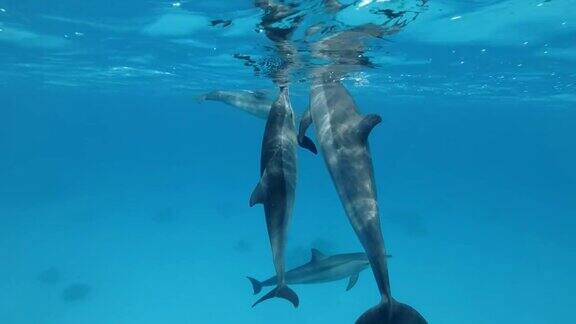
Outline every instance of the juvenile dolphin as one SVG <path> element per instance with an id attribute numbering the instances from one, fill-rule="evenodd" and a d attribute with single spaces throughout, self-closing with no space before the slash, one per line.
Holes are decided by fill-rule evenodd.
<path id="1" fill-rule="evenodd" d="M 273 101 L 265 91 L 253 91 L 249 90 L 229 91 L 218 90 L 216 91 L 212 91 L 199 97 L 199 100 L 208 100 L 222 102 L 251 114 L 262 119 L 266 119 L 271 108 Z"/>
<path id="2" fill-rule="evenodd" d="M 280 95 L 273 105 L 268 117 L 263 138 L 261 153 L 261 165 L 260 170 L 261 178 L 250 198 L 250 206 L 257 204 L 263 204 L 269 238 L 272 250 L 273 260 L 277 275 L 276 288 L 258 300 L 253 306 L 265 300 L 275 297 L 288 299 L 296 308 L 300 302 L 295 292 L 286 285 L 285 274 L 284 255 L 287 233 L 293 208 L 297 174 L 297 140 L 295 128 L 294 115 L 289 99 L 289 92 L 287 87 L 281 87 Z"/>
<path id="3" fill-rule="evenodd" d="M 286 272 L 285 279 L 287 284 L 307 284 L 322 283 L 340 280 L 345 278 L 349 278 L 348 284 L 346 290 L 347 291 L 354 287 L 358 279 L 360 272 L 368 268 L 370 264 L 365 253 L 352 253 L 327 256 L 316 249 L 312 249 L 310 262 Z M 248 276 L 253 286 L 254 294 L 258 294 L 263 287 L 275 285 L 277 280 L 276 276 L 274 276 L 262 282 Z"/>
<path id="4" fill-rule="evenodd" d="M 368 137 L 372 129 L 381 122 L 381 117 L 377 115 L 361 116 L 352 97 L 341 83 L 339 74 L 325 70 L 315 74 L 312 84 L 309 110 L 301 119 L 299 139 L 302 139 L 310 124 L 314 123 L 318 142 L 327 167 L 349 220 L 367 255 L 381 295 L 381 302 L 363 314 L 355 323 L 364 324 L 426 324 L 426 320 L 412 307 L 394 300 L 391 294 L 385 250 L 380 223 L 372 161 L 368 143 Z M 301 140 L 299 142 L 303 146 L 311 145 Z"/>

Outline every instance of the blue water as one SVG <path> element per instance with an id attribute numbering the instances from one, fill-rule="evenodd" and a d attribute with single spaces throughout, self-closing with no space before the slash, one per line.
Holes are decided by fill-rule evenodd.
<path id="1" fill-rule="evenodd" d="M 234 58 L 234 54 L 249 55 L 260 60 L 274 55 L 270 41 L 255 27 L 262 14 L 250 1 L 72 1 L 0 1 L 0 324 L 296 323 L 350 323 L 380 299 L 370 270 L 363 272 L 356 287 L 346 293 L 346 280 L 324 284 L 293 286 L 302 301 L 298 310 L 278 299 L 250 308 L 255 299 L 246 275 L 265 280 L 274 270 L 261 207 L 248 208 L 249 195 L 259 178 L 260 145 L 265 122 L 219 102 L 197 102 L 196 97 L 210 90 L 275 89 L 268 76 Z M 376 65 L 349 74 L 345 82 L 363 113 L 379 113 L 384 121 L 370 135 L 384 235 L 388 251 L 393 296 L 417 308 L 432 324 L 572 323 L 576 285 L 576 64 L 576 0 L 431 1 L 399 33 L 371 42 L 367 54 Z M 343 210 L 321 157 L 300 150 L 297 194 L 286 259 L 290 268 L 308 261 L 313 246 L 329 254 L 362 251 Z M 419 1 L 357 2 L 337 19 L 345 25 L 353 25 L 375 6 L 388 5 L 407 8 Z M 308 105 L 307 65 L 294 72 L 291 103 L 299 115 Z M 231 19 L 231 26 L 209 26 L 212 19 Z"/>

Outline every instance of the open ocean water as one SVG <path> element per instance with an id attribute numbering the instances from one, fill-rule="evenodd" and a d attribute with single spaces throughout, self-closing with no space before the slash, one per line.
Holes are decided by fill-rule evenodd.
<path id="1" fill-rule="evenodd" d="M 346 279 L 318 285 L 290 285 L 300 295 L 299 309 L 278 298 L 252 308 L 255 297 L 246 275 L 263 280 L 274 274 L 262 207 L 248 207 L 249 196 L 259 178 L 260 150 L 265 121 L 220 102 L 198 100 L 211 90 L 251 90 L 277 92 L 270 75 L 282 64 L 262 26 L 263 10 L 250 0 L 144 1 L 0 0 L 0 324 L 352 323 L 380 298 L 371 270 L 362 271 L 357 286 L 346 292 Z M 379 113 L 384 120 L 370 135 L 384 239 L 388 250 L 391 287 L 396 298 L 413 306 L 432 324 L 574 324 L 576 273 L 576 0 L 521 0 L 339 1 L 348 7 L 326 13 L 321 0 L 279 1 L 298 12 L 288 23 L 300 23 L 291 39 L 300 59 L 290 73 L 292 107 L 299 116 L 309 106 L 309 71 L 326 63 L 310 49 L 324 37 L 370 23 L 387 25 L 388 35 L 366 39 L 359 67 L 347 73 L 344 82 L 363 113 Z M 339 200 L 322 158 L 299 149 L 296 199 L 286 252 L 288 269 L 309 261 L 311 247 L 332 254 L 363 251 Z M 316 26 L 331 26 L 310 37 L 305 29 Z"/>

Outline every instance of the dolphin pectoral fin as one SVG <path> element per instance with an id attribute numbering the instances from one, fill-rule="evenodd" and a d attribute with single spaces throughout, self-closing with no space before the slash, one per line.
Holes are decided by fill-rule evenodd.
<path id="1" fill-rule="evenodd" d="M 311 261 L 309 262 L 313 263 L 317 262 L 325 258 L 326 258 L 325 254 L 318 250 L 319 249 L 312 248 L 311 251 Z"/>
<path id="2" fill-rule="evenodd" d="M 263 204 L 265 200 L 266 192 L 263 185 L 261 180 L 256 186 L 251 195 L 250 199 L 249 206 L 252 207 L 257 204 Z"/>
<path id="3" fill-rule="evenodd" d="M 348 284 L 346 290 L 347 291 L 351 290 L 356 284 L 359 278 L 359 273 L 357 273 L 353 275 L 349 278 Z"/>
<path id="4" fill-rule="evenodd" d="M 382 120 L 381 116 L 380 116 L 376 114 L 370 114 L 368 115 L 367 115 L 360 121 L 358 125 L 357 132 L 360 137 L 363 141 L 366 141 L 370 133 L 375 126 L 379 124 Z"/>
<path id="5" fill-rule="evenodd" d="M 299 145 L 317 155 L 317 149 L 314 143 L 310 138 L 306 136 L 306 132 L 312 122 L 311 114 L 309 108 L 302 116 L 299 126 L 298 141 Z"/>
<path id="6" fill-rule="evenodd" d="M 262 288 L 263 287 L 262 282 L 258 281 L 258 280 L 251 277 L 247 277 L 251 283 L 253 288 L 254 295 L 255 295 L 261 292 Z"/>
<path id="7" fill-rule="evenodd" d="M 257 301 L 251 306 L 253 307 L 266 300 L 277 297 L 287 300 L 293 304 L 293 306 L 297 308 L 299 305 L 299 299 L 296 293 L 292 289 L 285 285 L 281 286 L 278 286 Z"/>
<path id="8" fill-rule="evenodd" d="M 266 183 L 267 173 L 266 169 L 265 169 L 261 176 L 259 183 L 256 186 L 251 195 L 249 204 L 251 208 L 252 207 L 257 204 L 263 204 L 266 198 Z"/>
<path id="9" fill-rule="evenodd" d="M 304 148 L 316 155 L 318 151 L 313 141 L 309 137 L 305 136 L 303 136 L 302 139 L 299 139 L 299 145 Z"/>

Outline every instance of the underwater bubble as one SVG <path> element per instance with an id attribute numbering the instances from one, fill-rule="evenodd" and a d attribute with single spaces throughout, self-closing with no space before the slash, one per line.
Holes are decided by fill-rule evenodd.
<path id="1" fill-rule="evenodd" d="M 92 291 L 92 286 L 85 284 L 72 284 L 64 289 L 61 296 L 62 300 L 69 302 L 83 301 L 88 299 Z"/>

